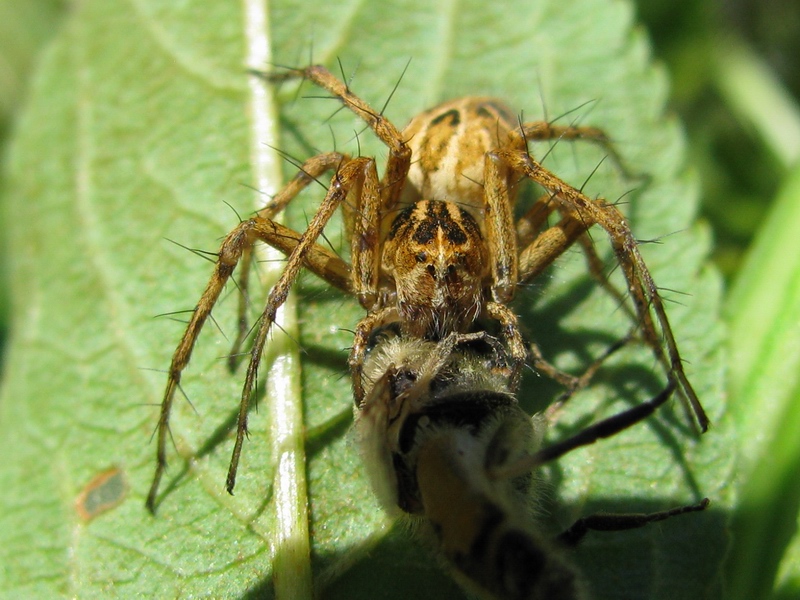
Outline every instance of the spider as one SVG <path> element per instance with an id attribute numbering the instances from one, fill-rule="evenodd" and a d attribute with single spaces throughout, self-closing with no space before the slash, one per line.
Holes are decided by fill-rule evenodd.
<path id="1" fill-rule="evenodd" d="M 374 332 L 364 363 L 365 402 L 356 409 L 355 429 L 373 489 L 387 513 L 405 518 L 443 557 L 460 584 L 483 598 L 576 600 L 585 597 L 585 586 L 577 569 L 567 560 L 563 549 L 577 545 L 589 531 L 615 531 L 638 528 L 679 515 L 706 509 L 709 500 L 648 514 L 598 514 L 582 517 L 552 541 L 536 528 L 536 492 L 543 486 L 529 468 L 549 462 L 578 448 L 616 434 L 648 417 L 670 397 L 670 386 L 652 399 L 591 425 L 572 436 L 539 451 L 548 419 L 543 413 L 532 417 L 520 408 L 503 365 L 506 361 L 503 345 L 482 331 L 467 334 L 451 333 L 438 342 L 403 335 L 399 328 L 386 327 Z"/>
<path id="2" fill-rule="evenodd" d="M 232 494 L 257 372 L 268 331 L 303 266 L 336 288 L 356 297 L 368 314 L 357 324 L 349 359 L 356 407 L 364 403 L 363 361 L 371 331 L 397 321 L 406 337 L 437 341 L 452 333 L 469 333 L 480 319 L 497 325 L 509 350 L 509 389 L 515 390 L 530 350 L 535 368 L 561 381 L 572 380 L 545 361 L 535 345 L 524 342 L 515 314 L 508 306 L 518 286 L 534 278 L 577 241 L 583 247 L 595 277 L 605 283 L 587 230 L 595 224 L 606 231 L 624 275 L 643 337 L 665 369 L 670 389 L 677 389 L 693 411 L 700 429 L 705 432 L 709 422 L 687 377 L 658 290 L 642 258 L 627 221 L 613 204 L 588 197 L 541 166 L 527 151 L 528 140 L 587 140 L 608 146 L 604 131 L 592 127 L 558 126 L 544 122 L 519 123 L 505 104 L 493 98 L 470 97 L 449 101 L 414 117 L 402 132 L 321 65 L 276 74 L 255 74 L 276 82 L 302 77 L 327 91 L 367 124 L 390 151 L 384 172 L 379 179 L 375 159 L 329 151 L 306 160 L 295 177 L 255 216 L 240 223 L 222 241 L 213 273 L 172 358 L 157 428 L 157 465 L 146 505 L 153 512 L 160 480 L 166 465 L 166 446 L 172 400 L 202 328 L 238 263 L 242 261 L 241 277 L 244 288 L 254 243 L 261 240 L 287 254 L 286 268 L 270 292 L 255 332 L 241 397 L 236 436 L 225 488 Z M 272 218 L 326 170 L 335 172 L 325 196 L 303 234 L 285 227 Z M 341 206 L 350 240 L 350 264 L 317 242 L 329 219 Z M 531 179 L 547 191 L 515 224 L 513 212 L 519 179 Z M 547 218 L 556 211 L 562 220 L 546 229 Z M 239 344 L 248 333 L 244 319 L 240 319 Z"/>

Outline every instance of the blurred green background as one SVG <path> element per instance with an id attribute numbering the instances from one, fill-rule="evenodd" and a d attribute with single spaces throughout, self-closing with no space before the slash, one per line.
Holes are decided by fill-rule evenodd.
<path id="1" fill-rule="evenodd" d="M 687 157 L 702 182 L 703 218 L 713 228 L 715 243 L 713 259 L 725 277 L 729 292 L 725 315 L 731 327 L 730 406 L 742 439 L 742 466 L 736 486 L 741 500 L 733 519 L 734 544 L 728 570 L 728 589 L 730 598 L 800 598 L 800 543 L 796 534 L 800 489 L 800 423 L 795 398 L 800 397 L 797 375 L 797 324 L 800 320 L 797 267 L 787 275 L 774 268 L 776 264 L 797 262 L 800 214 L 792 207 L 800 205 L 800 5 L 798 0 L 638 0 L 639 22 L 649 31 L 655 57 L 664 64 L 672 79 L 671 109 L 684 121 L 688 142 Z M 37 54 L 56 33 L 71 4 L 63 0 L 0 0 L 0 161 L 5 161 L 17 111 L 24 105 L 26 89 L 35 70 Z M 0 222 L 0 353 L 0 365 L 8 337 L 9 307 L 5 262 L 4 224 Z M 759 321 L 775 323 L 767 333 L 742 327 Z M 771 367 L 763 367 L 771 351 L 780 355 Z M 779 319 L 787 320 L 790 328 L 780 331 Z M 783 343 L 794 350 L 782 353 Z"/>
<path id="2" fill-rule="evenodd" d="M 650 32 L 655 55 L 666 63 L 672 79 L 672 105 L 685 123 L 690 143 L 689 157 L 700 174 L 703 187 L 703 216 L 712 224 L 716 240 L 715 261 L 730 283 L 736 276 L 742 260 L 778 189 L 800 153 L 800 126 L 797 102 L 800 95 L 800 4 L 794 0 L 700 0 L 676 3 L 665 0 L 638 0 L 639 18 Z M 781 118 L 784 110 L 794 111 L 792 124 Z"/>

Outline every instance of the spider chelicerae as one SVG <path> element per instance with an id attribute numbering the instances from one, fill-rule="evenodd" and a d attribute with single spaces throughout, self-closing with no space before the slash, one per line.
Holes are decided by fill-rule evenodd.
<path id="1" fill-rule="evenodd" d="M 263 242 L 287 254 L 286 266 L 269 294 L 255 332 L 240 403 L 236 437 L 226 483 L 229 493 L 233 490 L 253 392 L 265 341 L 278 311 L 302 268 L 308 269 L 334 287 L 356 297 L 367 313 L 357 325 L 349 358 L 356 407 L 364 402 L 363 364 L 371 333 L 396 322 L 405 338 L 429 341 L 441 340 L 451 333 L 466 334 L 480 329 L 479 322 L 494 323 L 508 351 L 509 390 L 516 390 L 523 366 L 530 359 L 536 369 L 574 388 L 580 382 L 547 363 L 536 346 L 523 340 L 515 314 L 508 306 L 518 286 L 533 279 L 576 242 L 584 249 L 594 278 L 608 286 L 587 230 L 596 225 L 607 233 L 634 307 L 631 311 L 643 338 L 665 370 L 669 391 L 676 390 L 691 408 L 702 432 L 710 423 L 683 369 L 681 357 L 661 298 L 625 217 L 613 203 L 589 197 L 542 166 L 528 151 L 529 140 L 587 140 L 610 147 L 602 129 L 580 126 L 559 126 L 546 122 L 519 122 L 499 99 L 470 97 L 449 101 L 414 117 L 402 132 L 324 67 L 314 66 L 264 76 L 274 82 L 303 78 L 324 89 L 365 122 L 388 149 L 388 159 L 381 177 L 374 158 L 327 151 L 304 161 L 297 174 L 263 209 L 234 228 L 225 238 L 218 252 L 215 268 L 172 359 L 158 423 L 156 471 L 147 500 L 148 509 L 154 511 L 160 480 L 165 469 L 169 419 L 174 396 L 201 330 L 235 268 L 241 263 L 242 278 L 247 275 L 255 242 Z M 328 170 L 334 173 L 326 194 L 304 232 L 293 231 L 273 219 L 305 188 Z M 341 207 L 350 243 L 350 263 L 318 242 L 329 219 Z M 546 191 L 520 218 L 513 217 L 519 180 L 531 179 Z M 238 344 L 246 337 L 247 327 L 242 318 Z M 548 218 L 555 212 L 561 219 L 548 228 Z"/>

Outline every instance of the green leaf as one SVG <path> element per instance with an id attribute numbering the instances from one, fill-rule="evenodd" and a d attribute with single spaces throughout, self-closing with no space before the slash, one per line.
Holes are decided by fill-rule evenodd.
<path id="1" fill-rule="evenodd" d="M 331 148 L 385 158 L 386 152 L 353 116 L 343 111 L 327 122 L 339 106 L 308 86 L 285 85 L 278 93 L 280 123 L 274 122 L 269 93 L 263 99 L 246 73 L 264 40 L 275 64 L 302 65 L 312 59 L 334 68 L 339 58 L 355 92 L 381 108 L 412 59 L 385 112 L 398 126 L 437 101 L 466 94 L 496 95 L 530 119 L 558 116 L 605 128 L 631 172 L 648 176 L 632 181 L 606 160 L 586 184 L 587 194 L 622 200 L 639 239 L 662 239 L 641 249 L 670 302 L 670 315 L 690 376 L 716 426 L 700 440 L 693 436 L 678 403 L 621 435 L 572 454 L 545 470 L 540 513 L 545 531 L 556 533 L 580 516 L 600 511 L 652 511 L 712 497 L 713 509 L 630 532 L 590 534 L 574 555 L 597 598 L 718 598 L 733 451 L 722 401 L 722 329 L 717 319 L 720 279 L 705 263 L 710 235 L 695 219 L 697 184 L 683 168 L 683 139 L 677 122 L 665 116 L 666 76 L 649 62 L 648 48 L 627 3 L 599 0 L 490 3 L 270 3 L 268 25 L 258 27 L 259 3 L 87 1 L 78 4 L 39 72 L 12 151 L 6 207 L 14 289 L 13 338 L 0 407 L 3 507 L 0 513 L 0 592 L 8 597 L 273 596 L 273 578 L 283 598 L 301 597 L 308 583 L 324 598 L 436 596 L 462 598 L 460 591 L 401 526 L 391 527 L 371 493 L 349 430 L 351 403 L 346 364 L 347 332 L 363 314 L 356 303 L 306 275 L 297 286 L 298 317 L 283 326 L 302 347 L 302 374 L 296 346 L 277 333 L 264 368 L 268 390 L 251 424 L 233 498 L 223 490 L 242 373 L 228 374 L 225 364 L 238 298 L 231 285 L 198 345 L 182 386 L 193 404 L 177 399 L 171 427 L 174 442 L 157 517 L 143 510 L 156 450 L 149 437 L 155 427 L 169 359 L 184 325 L 152 316 L 194 307 L 211 267 L 176 244 L 213 251 L 238 218 L 254 210 L 261 199 L 248 185 L 269 193 L 277 188 L 274 145 L 302 159 Z M 626 315 L 591 280 L 577 250 L 520 293 L 515 309 L 550 361 L 577 372 L 629 329 Z M 573 399 L 549 438 L 555 440 L 591 421 L 654 395 L 664 383 L 648 352 L 630 347 L 611 360 L 592 388 Z M 598 148 L 561 143 L 545 158 L 545 165 L 577 185 L 583 184 L 604 156 Z M 127 485 L 103 491 L 116 495 L 108 510 L 82 521 L 74 502 L 112 466 L 121 470 Z M 324 192 L 316 186 L 289 208 L 288 222 L 301 230 Z M 520 398 L 541 409 L 559 390 L 531 375 Z M 294 461 L 308 456 L 307 480 L 277 468 L 276 440 L 284 440 Z M 278 439 L 276 420 L 298 408 L 297 379 L 301 375 L 305 438 L 296 419 Z M 303 537 L 302 505 L 307 483 L 310 536 Z M 341 226 L 333 222 L 326 235 L 333 245 L 342 245 Z M 279 262 L 258 265 L 265 282 L 282 266 Z M 311 544 L 311 581 L 303 575 L 305 548 Z M 592 236 L 609 256 L 602 231 Z"/>

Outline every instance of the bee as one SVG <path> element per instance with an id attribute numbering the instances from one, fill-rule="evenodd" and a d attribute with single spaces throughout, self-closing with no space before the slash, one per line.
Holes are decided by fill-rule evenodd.
<path id="1" fill-rule="evenodd" d="M 392 515 L 406 517 L 441 556 L 461 586 L 490 600 L 575 600 L 587 597 L 586 586 L 577 568 L 567 558 L 567 548 L 576 544 L 591 530 L 605 531 L 635 528 L 687 513 L 705 510 L 709 503 L 707 498 L 695 504 L 648 514 L 598 514 L 582 518 L 555 539 L 548 539 L 536 526 L 536 498 L 543 485 L 533 469 L 577 448 L 616 434 L 649 416 L 670 397 L 666 390 L 649 401 L 593 424 L 554 445 L 542 447 L 548 419 L 541 413 L 532 417 L 521 408 L 510 386 L 509 360 L 502 342 L 485 332 L 453 333 L 438 342 L 403 335 L 396 326 L 373 331 L 364 364 L 365 399 L 355 410 L 355 430 L 371 484 L 383 507 Z"/>

